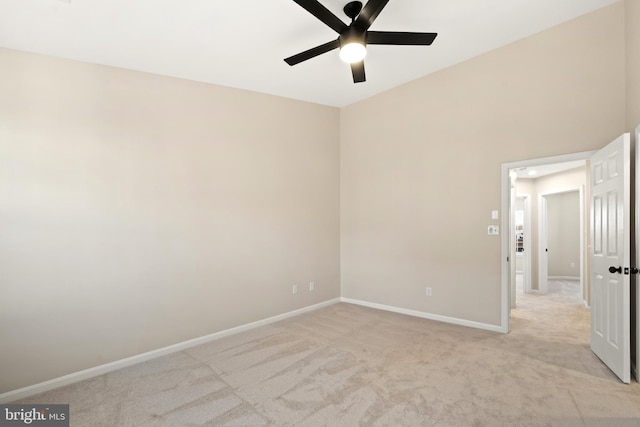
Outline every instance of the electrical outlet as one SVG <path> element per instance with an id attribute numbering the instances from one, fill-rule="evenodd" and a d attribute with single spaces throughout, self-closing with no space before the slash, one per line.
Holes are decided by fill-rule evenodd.
<path id="1" fill-rule="evenodd" d="M 570 268 L 575 268 L 575 262 L 571 262 L 570 264 Z"/>
<path id="2" fill-rule="evenodd" d="M 315 289 L 315 285 L 314 281 L 311 281 L 309 284 L 309 291 L 314 291 Z"/>
<path id="3" fill-rule="evenodd" d="M 298 290 L 298 286 L 297 285 L 293 285 L 292 288 L 292 293 L 293 295 L 297 294 Z"/>
<path id="4" fill-rule="evenodd" d="M 430 287 L 426 287 L 426 296 L 430 297 L 431 295 L 432 297 L 432 288 Z"/>

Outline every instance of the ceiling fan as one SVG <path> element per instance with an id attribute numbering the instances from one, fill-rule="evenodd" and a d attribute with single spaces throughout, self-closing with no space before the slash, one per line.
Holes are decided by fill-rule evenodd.
<path id="1" fill-rule="evenodd" d="M 340 47 L 340 56 L 343 61 L 350 63 L 354 83 L 365 82 L 364 58 L 366 54 L 366 45 L 431 45 L 438 33 L 399 32 L 379 31 L 369 31 L 369 28 L 386 5 L 389 0 L 369 0 L 365 6 L 359 1 L 352 1 L 346 4 L 343 10 L 351 20 L 351 24 L 347 25 L 330 11 L 316 0 L 293 0 L 295 2 L 339 34 L 338 38 L 334 40 L 289 57 L 283 61 L 292 66 Z"/>

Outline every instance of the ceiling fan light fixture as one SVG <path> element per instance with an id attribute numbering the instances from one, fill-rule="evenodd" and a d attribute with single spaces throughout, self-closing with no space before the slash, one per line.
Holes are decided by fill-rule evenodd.
<path id="1" fill-rule="evenodd" d="M 350 64 L 359 62 L 363 60 L 366 56 L 367 52 L 366 48 L 363 43 L 357 42 L 351 42 L 346 44 L 341 47 L 339 55 L 341 59 L 345 62 Z"/>
<path id="2" fill-rule="evenodd" d="M 326 53 L 340 47 L 339 57 L 345 62 L 349 63 L 354 83 L 366 82 L 364 59 L 367 53 L 367 45 L 431 45 L 438 33 L 383 31 L 369 31 L 370 27 L 390 0 L 368 0 L 365 6 L 361 1 L 351 1 L 344 6 L 343 11 L 352 21 L 349 25 L 335 15 L 317 0 L 293 0 L 327 26 L 339 34 L 338 38 L 317 46 L 284 59 L 287 64 L 292 66 Z"/>

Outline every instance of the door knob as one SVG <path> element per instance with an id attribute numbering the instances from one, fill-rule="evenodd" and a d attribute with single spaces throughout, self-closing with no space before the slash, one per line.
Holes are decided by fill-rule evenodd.
<path id="1" fill-rule="evenodd" d="M 620 266 L 616 268 L 617 267 L 611 266 L 609 268 L 609 272 L 612 273 L 616 273 L 622 274 L 622 267 Z"/>

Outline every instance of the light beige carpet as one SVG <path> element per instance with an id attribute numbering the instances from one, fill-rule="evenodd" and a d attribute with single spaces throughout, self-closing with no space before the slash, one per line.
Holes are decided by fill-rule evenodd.
<path id="1" fill-rule="evenodd" d="M 202 425 L 229 426 L 640 426 L 640 384 L 623 385 L 589 350 L 589 313 L 564 285 L 552 285 L 549 296 L 520 295 L 512 317 L 512 332 L 505 335 L 430 321 L 347 304 L 339 304 L 75 384 L 23 400 L 30 403 L 70 403 L 72 426 L 173 426 Z"/>

